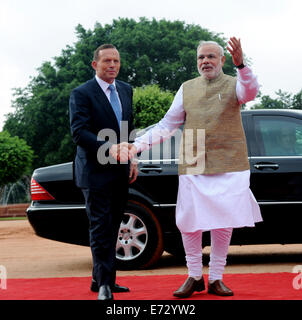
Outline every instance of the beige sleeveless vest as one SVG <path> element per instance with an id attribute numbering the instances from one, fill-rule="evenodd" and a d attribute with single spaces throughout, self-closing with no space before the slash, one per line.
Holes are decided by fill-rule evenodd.
<path id="1" fill-rule="evenodd" d="M 203 77 L 199 77 L 188 81 L 183 84 L 183 103 L 186 114 L 186 118 L 181 142 L 179 160 L 179 174 L 191 174 L 195 175 L 202 174 L 215 174 L 247 170 L 250 168 L 249 165 L 245 134 L 243 129 L 239 105 L 236 94 L 236 78 L 226 75 L 222 71 L 216 79 L 208 80 Z"/>

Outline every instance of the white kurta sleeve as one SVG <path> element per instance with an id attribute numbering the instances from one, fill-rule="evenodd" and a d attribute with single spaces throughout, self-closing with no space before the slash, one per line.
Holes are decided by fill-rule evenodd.
<path id="1" fill-rule="evenodd" d="M 152 129 L 148 131 L 143 135 L 135 139 L 134 144 L 139 152 L 147 150 L 151 148 L 153 144 L 159 143 L 171 137 L 176 130 L 184 123 L 185 117 L 185 112 L 183 108 L 183 87 L 181 86 L 175 96 L 171 106 L 165 115 Z"/>
<path id="2" fill-rule="evenodd" d="M 237 98 L 240 104 L 243 104 L 248 102 L 254 100 L 257 94 L 259 89 L 259 85 L 257 79 L 257 77 L 255 76 L 250 68 L 246 66 L 242 69 L 238 70 L 237 78 L 236 89 Z"/>

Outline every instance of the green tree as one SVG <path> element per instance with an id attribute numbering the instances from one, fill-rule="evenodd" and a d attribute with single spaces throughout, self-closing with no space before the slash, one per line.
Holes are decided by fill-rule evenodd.
<path id="1" fill-rule="evenodd" d="M 136 115 L 134 123 L 136 128 L 143 128 L 158 122 L 165 114 L 169 108 L 172 102 L 174 97 L 173 93 L 167 90 L 164 91 L 160 89 L 158 85 L 151 85 L 143 87 L 134 89 L 133 108 L 135 116 Z"/>
<path id="2" fill-rule="evenodd" d="M 301 92 L 299 92 L 295 95 L 294 96 L 292 100 L 292 108 L 294 109 L 298 109 L 302 110 L 302 90 L 299 91 Z"/>
<path id="3" fill-rule="evenodd" d="M 214 40 L 225 46 L 224 38 L 197 25 L 188 25 L 181 21 L 149 20 L 142 18 L 138 21 L 122 18 L 104 26 L 97 22 L 93 30 L 86 30 L 80 25 L 76 26 L 77 42 L 72 46 L 68 45 L 62 52 L 60 56 L 54 58 L 52 62 L 44 62 L 38 69 L 38 75 L 32 79 L 26 87 L 16 89 L 13 104 L 15 111 L 8 115 L 4 127 L 11 135 L 15 135 L 25 140 L 35 153 L 34 168 L 72 160 L 75 152 L 75 147 L 71 139 L 69 124 L 68 106 L 70 93 L 73 88 L 93 77 L 94 71 L 91 67 L 91 62 L 94 50 L 103 43 L 112 43 L 116 45 L 121 55 L 122 67 L 120 71 L 119 79 L 129 82 L 133 87 L 156 84 L 163 90 L 169 90 L 174 93 L 183 82 L 198 75 L 196 65 L 196 48 L 200 40 Z M 230 56 L 227 52 L 224 70 L 226 74 L 236 74 Z M 137 124 L 142 125 L 142 117 L 139 112 L 135 114 Z M 153 121 L 151 115 L 147 118 Z"/>
<path id="4" fill-rule="evenodd" d="M 16 182 L 19 179 L 25 174 L 30 174 L 31 163 L 33 158 L 33 153 L 30 147 L 26 143 L 25 141 L 17 137 L 12 137 L 7 131 L 0 132 L 0 188 L 7 184 Z"/>
<path id="5" fill-rule="evenodd" d="M 175 92 L 179 87 L 181 83 L 198 75 L 196 65 L 196 49 L 200 40 L 214 40 L 225 46 L 225 39 L 219 35 L 209 31 L 197 25 L 188 25 L 181 21 L 149 20 L 145 18 L 141 18 L 139 22 L 129 19 L 125 19 L 115 20 L 111 26 L 105 26 L 105 29 L 110 28 L 110 37 L 108 41 L 114 43 L 119 48 L 122 59 L 122 66 L 120 78 L 137 87 L 149 84 L 158 84 L 161 88 L 170 90 Z M 227 74 L 234 74 L 234 67 L 231 60 L 231 56 L 227 53 L 227 59 L 224 70 Z M 101 27 L 98 23 L 95 27 L 98 31 Z"/>
<path id="6" fill-rule="evenodd" d="M 294 96 L 293 94 L 286 92 L 281 91 L 283 90 L 279 90 L 276 92 L 277 98 L 273 99 L 268 95 L 262 95 L 261 92 L 258 96 L 259 99 L 260 97 L 260 102 L 259 102 L 252 107 L 252 109 L 302 109 L 302 90 Z"/>

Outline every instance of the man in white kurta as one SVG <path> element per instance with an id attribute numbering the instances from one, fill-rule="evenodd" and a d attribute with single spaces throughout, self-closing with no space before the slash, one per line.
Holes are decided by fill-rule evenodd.
<path id="1" fill-rule="evenodd" d="M 180 288 L 174 292 L 174 296 L 183 298 L 191 296 L 196 291 L 203 291 L 205 286 L 202 274 L 202 232 L 211 230 L 211 249 L 209 271 L 208 293 L 224 296 L 233 295 L 232 290 L 225 286 L 222 279 L 233 228 L 238 228 L 247 226 L 252 227 L 262 219 L 259 207 L 249 187 L 250 170 L 223 172 L 216 174 L 180 174 L 179 179 L 179 186 L 176 213 L 176 223 L 181 233 L 186 256 L 188 271 L 188 278 Z M 164 117 L 154 128 L 135 140 L 134 144 L 136 148 L 130 147 L 132 154 L 149 149 L 152 145 L 170 137 L 177 128 L 186 122 L 186 113 L 184 108 L 183 89 L 183 84 L 178 91 L 170 108 Z M 236 94 L 239 105 L 252 100 L 256 97 L 259 86 L 250 68 L 243 65 L 243 55 L 240 40 L 231 37 L 228 49 L 233 58 L 233 62 L 238 69 L 236 87 Z M 218 78 L 221 74 L 225 58 L 223 50 L 217 43 L 209 41 L 201 42 L 197 50 L 197 65 L 202 78 L 210 80 Z"/>

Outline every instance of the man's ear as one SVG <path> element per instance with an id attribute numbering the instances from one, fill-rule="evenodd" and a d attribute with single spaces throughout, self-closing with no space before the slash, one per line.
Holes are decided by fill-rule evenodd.
<path id="1" fill-rule="evenodd" d="M 97 64 L 97 63 L 94 59 L 91 64 L 92 68 L 95 70 L 96 70 Z"/>
<path id="2" fill-rule="evenodd" d="M 225 62 L 226 58 L 224 55 L 221 59 L 222 65 L 223 66 Z"/>

